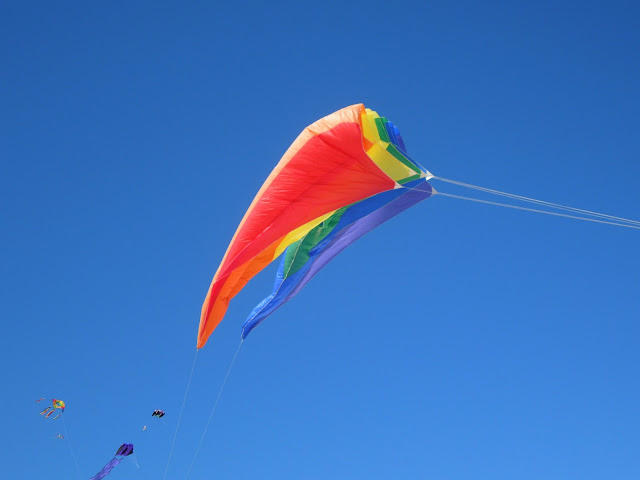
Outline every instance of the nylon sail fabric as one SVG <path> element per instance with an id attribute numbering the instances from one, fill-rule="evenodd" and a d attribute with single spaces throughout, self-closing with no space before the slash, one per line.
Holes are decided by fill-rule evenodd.
<path id="1" fill-rule="evenodd" d="M 214 277 L 202 307 L 198 335 L 197 348 L 201 348 L 224 316 L 230 301 L 245 285 L 254 276 L 290 246 L 303 239 L 319 225 L 325 223 L 344 208 L 384 192 L 390 192 L 411 181 L 427 177 L 428 173 L 408 158 L 402 139 L 394 126 L 375 112 L 357 104 L 340 110 L 316 122 L 305 129 L 290 147 L 264 183 L 242 219 Z"/>

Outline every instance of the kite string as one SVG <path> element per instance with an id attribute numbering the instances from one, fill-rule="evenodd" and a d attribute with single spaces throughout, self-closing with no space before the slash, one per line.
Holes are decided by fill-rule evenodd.
<path id="1" fill-rule="evenodd" d="M 633 220 L 625 218 L 591 211 L 540 200 L 487 188 L 436 176 L 432 176 L 433 179 L 453 184 L 459 186 L 501 196 L 520 201 L 532 203 L 548 207 L 594 217 L 640 226 L 640 221 Z"/>
<path id="2" fill-rule="evenodd" d="M 237 349 L 229 366 L 215 401 L 208 420 L 193 458 L 191 463 L 186 473 L 185 480 L 189 477 L 190 472 L 195 462 L 207 432 L 209 426 L 213 418 L 226 383 L 239 352 L 243 344 L 243 338 L 240 342 Z"/>
<path id="3" fill-rule="evenodd" d="M 163 480 L 166 480 L 166 478 L 171 459 L 180 425 L 183 412 L 186 402 L 187 398 L 197 359 L 198 349 L 196 349 L 192 366 L 184 396 L 177 423 L 169 454 L 169 455 L 165 469 Z"/>
<path id="4" fill-rule="evenodd" d="M 139 471 L 140 468 L 139 463 L 137 457 L 135 453 L 133 453 L 131 457 L 132 460 L 135 465 Z"/>
<path id="5" fill-rule="evenodd" d="M 515 209 L 551 215 L 580 220 L 612 225 L 636 229 L 640 229 L 640 226 L 626 224 L 617 222 L 601 220 L 593 218 L 583 217 L 542 210 L 530 208 L 495 202 L 457 195 L 440 192 L 436 193 L 442 196 L 466 200 L 470 201 Z"/>
<path id="6" fill-rule="evenodd" d="M 78 478 L 81 478 L 81 476 L 77 460 L 70 442 L 68 433 L 64 419 L 64 415 L 62 415 L 62 422 L 65 433 L 65 438 L 71 454 L 75 467 Z"/>

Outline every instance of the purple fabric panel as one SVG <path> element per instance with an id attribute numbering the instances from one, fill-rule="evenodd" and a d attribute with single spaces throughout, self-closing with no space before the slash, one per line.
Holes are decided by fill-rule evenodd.
<path id="1" fill-rule="evenodd" d="M 102 470 L 89 480 L 100 480 L 107 476 L 111 471 L 114 468 L 123 460 L 123 458 L 133 453 L 133 444 L 122 444 L 118 449 L 115 457 L 104 466 Z"/>
<path id="2" fill-rule="evenodd" d="M 120 446 L 115 455 L 118 456 L 127 456 L 132 454 L 133 452 L 133 444 L 127 444 L 125 443 Z"/>
<path id="3" fill-rule="evenodd" d="M 111 461 L 106 464 L 100 472 L 99 472 L 93 477 L 89 480 L 100 480 L 102 479 L 110 473 L 113 468 L 119 464 L 122 460 L 122 458 L 113 458 Z"/>
<path id="4" fill-rule="evenodd" d="M 133 444 L 123 444 L 122 448 L 123 447 L 124 447 L 120 455 L 125 456 L 131 455 L 133 452 Z"/>

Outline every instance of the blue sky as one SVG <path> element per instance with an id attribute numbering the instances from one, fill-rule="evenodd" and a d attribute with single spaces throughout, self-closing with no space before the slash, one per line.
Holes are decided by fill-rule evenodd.
<path id="1" fill-rule="evenodd" d="M 438 176 L 629 218 L 640 219 L 640 89 L 640 8 L 636 2 L 136 2 L 5 2 L 1 6 L 0 175 L 3 331 L 0 352 L 4 382 L 3 471 L 8 478 L 86 479 L 95 474 L 123 442 L 134 442 L 137 463 L 129 459 L 112 472 L 111 479 L 162 479 L 194 355 L 200 308 L 210 281 L 242 214 L 280 156 L 305 126 L 343 106 L 363 102 L 398 124 L 411 155 Z M 295 298 L 256 329 L 242 346 L 189 478 L 280 479 L 565 479 L 638 478 L 640 326 L 638 231 L 505 209 L 435 196 L 370 233 L 340 255 Z M 198 356 L 167 479 L 185 478 L 220 386 L 239 342 L 241 322 L 271 288 L 275 265 L 254 279 L 231 304 L 227 317 Z M 43 420 L 33 400 L 45 396 L 67 401 L 64 422 Z M 168 414 L 157 422 L 149 416 L 157 407 Z M 464 193 L 434 180 L 436 190 Z M 66 440 L 51 439 L 66 428 Z"/>

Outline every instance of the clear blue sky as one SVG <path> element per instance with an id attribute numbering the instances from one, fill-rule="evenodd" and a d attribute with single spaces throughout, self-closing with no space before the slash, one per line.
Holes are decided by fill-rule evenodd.
<path id="1" fill-rule="evenodd" d="M 200 308 L 212 276 L 237 225 L 258 188 L 294 138 L 309 123 L 343 106 L 363 102 L 398 124 L 412 156 L 437 175 L 559 203 L 636 219 L 640 218 L 640 8 L 636 1 L 436 2 L 29 2 L 8 0 L 0 9 L 0 192 L 2 269 L 0 294 L 4 427 L 0 440 L 3 478 L 81 480 L 94 475 L 124 441 L 134 443 L 139 469 L 128 459 L 109 478 L 161 480 L 194 355 Z M 640 381 L 640 270 L 639 231 L 492 207 L 435 196 L 382 226 L 342 253 L 294 299 L 254 331 L 243 345 L 189 479 L 270 479 L 636 479 L 640 477 Z M 195 452 L 212 405 L 240 337 L 240 327 L 247 314 L 271 289 L 275 266 L 254 279 L 232 303 L 225 320 L 199 355 L 167 479 L 183 479 Z M 35 398 L 58 397 L 68 402 L 64 420 L 70 442 L 50 438 L 64 432 L 62 423 L 39 417 Z M 151 411 L 165 409 L 165 418 L 152 423 Z M 434 182 L 436 189 L 459 194 L 445 184 Z"/>

